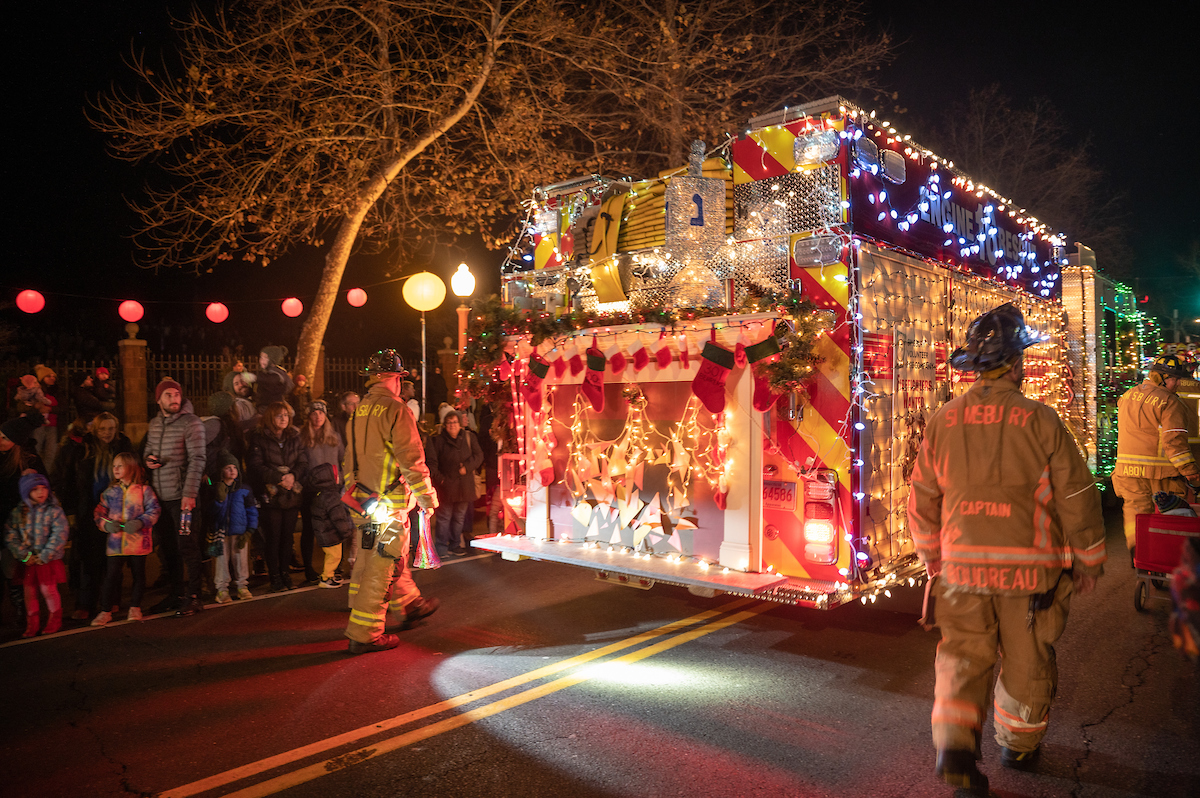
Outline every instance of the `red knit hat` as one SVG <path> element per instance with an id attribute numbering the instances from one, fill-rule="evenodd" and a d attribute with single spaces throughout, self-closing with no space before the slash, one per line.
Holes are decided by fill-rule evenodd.
<path id="1" fill-rule="evenodd" d="M 180 392 L 182 398 L 182 388 L 180 384 L 172 379 L 168 378 L 163 378 L 157 385 L 155 389 L 155 401 L 158 402 L 161 398 L 164 391 L 172 388 Z"/>
<path id="2" fill-rule="evenodd" d="M 105 367 L 101 366 L 96 368 L 96 376 L 98 379 L 105 380 L 109 378 L 110 374 L 109 370 Z"/>

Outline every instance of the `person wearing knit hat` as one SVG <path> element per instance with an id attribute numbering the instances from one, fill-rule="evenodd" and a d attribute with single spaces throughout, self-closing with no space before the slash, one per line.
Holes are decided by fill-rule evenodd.
<path id="1" fill-rule="evenodd" d="M 104 404 L 97 396 L 93 389 L 95 385 L 95 376 L 89 372 L 78 378 L 78 384 L 72 389 L 71 394 L 76 410 L 76 414 L 90 422 L 96 415 L 105 410 Z"/>
<path id="2" fill-rule="evenodd" d="M 235 398 L 233 394 L 225 391 L 220 391 L 209 396 L 208 403 L 210 414 L 219 418 L 226 416 L 232 408 L 234 404 Z"/>
<path id="3" fill-rule="evenodd" d="M 177 615 L 190 615 L 204 608 L 199 596 L 201 584 L 201 565 L 200 540 L 203 535 L 200 519 L 192 517 L 206 465 L 206 435 L 204 425 L 198 417 L 184 410 L 182 392 L 178 382 L 166 377 L 154 389 L 160 412 L 150 420 L 145 438 L 144 463 L 150 473 L 152 486 L 159 499 L 162 512 L 154 528 L 156 544 L 170 583 L 171 591 L 165 599 L 150 609 L 153 614 L 175 609 Z"/>
<path id="4" fill-rule="evenodd" d="M 35 430 L 43 426 L 45 420 L 41 413 L 35 411 L 26 415 L 10 419 L 0 424 L 0 432 L 7 441 L 32 451 L 34 447 L 30 443 Z M 5 447 L 2 451 L 9 451 Z"/>
<path id="5" fill-rule="evenodd" d="M 258 382 L 256 402 L 260 410 L 273 403 L 285 401 L 295 387 L 291 377 L 279 364 L 288 352 L 287 347 L 275 346 L 266 346 L 260 351 Z"/>
<path id="6" fill-rule="evenodd" d="M 46 473 L 46 469 L 29 440 L 33 430 L 41 425 L 41 417 L 35 413 L 25 417 L 8 419 L 0 425 L 0 522 L 8 518 L 10 512 L 21 504 L 21 495 L 19 491 L 19 482 L 22 476 L 32 472 Z M 11 562 L 6 559 L 3 565 L 3 581 L 8 583 L 8 592 L 19 617 L 24 614 L 24 592 L 19 580 L 15 579 Z"/>
<path id="7" fill-rule="evenodd" d="M 48 469 L 53 469 L 59 446 L 60 426 L 66 419 L 57 412 L 63 397 L 57 382 L 57 375 L 53 370 L 42 364 L 38 364 L 34 370 L 40 388 L 44 397 L 45 406 L 41 410 L 45 417 L 45 424 L 34 432 L 38 452 Z"/>
<path id="8" fill-rule="evenodd" d="M 328 406 L 324 400 L 316 400 L 309 404 L 301 430 L 301 439 L 308 452 L 309 474 L 322 463 L 331 466 L 333 474 L 339 474 L 345 450 L 345 443 L 337 433 L 329 416 Z M 311 562 L 316 538 L 313 521 L 313 503 L 318 492 L 311 484 L 306 484 L 302 499 L 301 511 L 302 529 L 300 547 L 302 563 L 305 569 L 306 581 L 325 587 L 337 587 L 341 584 L 334 573 L 341 559 L 341 544 L 335 551 L 325 551 L 325 564 L 319 573 Z"/>
<path id="9" fill-rule="evenodd" d="M 22 636 L 28 638 L 38 634 L 40 623 L 39 592 L 47 607 L 48 619 L 43 634 L 53 634 L 61 629 L 62 611 L 58 585 L 67 580 L 63 557 L 69 533 L 66 515 L 51 491 L 48 479 L 39 472 L 21 475 L 18 485 L 22 504 L 11 511 L 5 525 L 5 545 L 17 562 L 22 564 L 25 608 L 27 615 L 27 627 Z"/>
<path id="10" fill-rule="evenodd" d="M 231 581 L 240 600 L 252 598 L 248 585 L 250 573 L 248 540 L 259 525 L 258 509 L 251 490 L 243 486 L 240 461 L 227 450 L 220 450 L 215 456 L 214 477 L 206 482 L 203 492 L 208 533 L 207 552 L 215 561 L 214 577 L 217 604 L 231 603 L 230 587 Z"/>
<path id="11" fill-rule="evenodd" d="M 182 399 L 182 387 L 178 382 L 169 377 L 165 377 L 155 386 L 155 402 L 159 403 L 164 392 L 169 389 L 173 389 L 178 392 Z"/>
<path id="12" fill-rule="evenodd" d="M 23 415 L 34 411 L 43 412 L 47 405 L 44 394 L 36 377 L 31 374 L 26 374 L 20 378 L 19 384 L 13 397 L 17 413 Z"/>
<path id="13" fill-rule="evenodd" d="M 110 376 L 110 371 L 105 367 L 101 366 L 96 368 L 92 391 L 106 411 L 111 411 L 115 409 L 116 388 Z"/>

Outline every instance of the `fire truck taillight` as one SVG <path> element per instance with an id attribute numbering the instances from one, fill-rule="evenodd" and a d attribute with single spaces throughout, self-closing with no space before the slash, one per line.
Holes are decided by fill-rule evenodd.
<path id="1" fill-rule="evenodd" d="M 805 495 L 803 533 L 805 544 L 804 555 L 806 560 L 820 564 L 832 564 L 837 560 L 838 536 L 835 518 L 835 503 L 837 499 L 836 473 L 828 469 L 820 469 L 814 478 L 805 481 L 804 497 Z"/>

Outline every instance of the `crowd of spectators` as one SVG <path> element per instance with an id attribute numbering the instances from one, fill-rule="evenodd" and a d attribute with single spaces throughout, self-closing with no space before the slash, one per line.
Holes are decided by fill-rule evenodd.
<path id="1" fill-rule="evenodd" d="M 292 574 L 301 574 L 305 585 L 339 589 L 356 556 L 355 530 L 341 500 L 347 424 L 361 397 L 352 391 L 315 399 L 303 375 L 291 375 L 279 365 L 288 352 L 282 346 L 262 348 L 257 371 L 237 362 L 223 379 L 222 390 L 206 398 L 210 416 L 198 417 L 179 383 L 167 377 L 152 388 L 156 412 L 142 441 L 132 442 L 114 411 L 115 387 L 106 368 L 88 372 L 67 391 L 51 368 L 41 365 L 9 386 L 7 419 L 0 428 L 0 517 L 4 522 L 3 572 L 5 592 L 28 636 L 54 633 L 66 624 L 104 626 L 120 616 L 140 621 L 148 592 L 164 591 L 147 612 L 190 615 L 203 610 L 207 599 L 223 604 L 251 598 L 256 587 L 278 594 L 295 588 Z M 434 486 L 444 499 L 435 519 L 437 552 L 443 557 L 467 555 L 476 506 L 498 508 L 485 494 L 495 489 L 497 434 L 480 437 L 470 408 L 453 409 L 443 401 L 437 413 L 422 414 L 413 384 L 406 384 L 407 403 L 418 422 Z M 158 581 L 147 585 L 147 560 L 153 555 L 158 561 Z M 65 424 L 67 402 L 74 406 L 75 419 Z M 72 607 L 63 610 L 63 587 Z M 430 384 L 444 383 L 436 371 Z"/>

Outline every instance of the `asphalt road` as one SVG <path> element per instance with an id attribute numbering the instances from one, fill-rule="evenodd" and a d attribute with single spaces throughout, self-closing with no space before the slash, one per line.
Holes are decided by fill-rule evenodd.
<path id="1" fill-rule="evenodd" d="M 0 794 L 18 796 L 224 795 L 355 796 L 537 796 L 578 798 L 636 796 L 946 796 L 952 793 L 933 776 L 929 725 L 937 635 L 918 628 L 916 589 L 867 607 L 858 604 L 822 612 L 723 597 L 703 600 L 671 586 L 642 591 L 598 582 L 579 568 L 481 555 L 417 574 L 423 591 L 442 600 L 442 609 L 420 627 L 403 632 L 400 649 L 357 657 L 345 653 L 346 591 L 310 589 L 210 609 L 191 618 L 158 618 L 0 646 L 4 686 Z M 1200 789 L 1196 671 L 1173 650 L 1165 628 L 1170 603 L 1157 601 L 1142 615 L 1132 609 L 1134 582 L 1115 518 L 1110 516 L 1110 569 L 1094 595 L 1076 599 L 1059 652 L 1060 686 L 1038 775 L 1001 770 L 989 731 L 983 766 L 1000 796 L 1190 796 Z"/>

